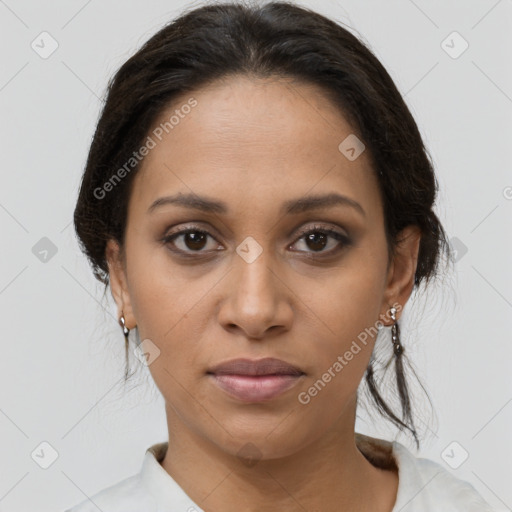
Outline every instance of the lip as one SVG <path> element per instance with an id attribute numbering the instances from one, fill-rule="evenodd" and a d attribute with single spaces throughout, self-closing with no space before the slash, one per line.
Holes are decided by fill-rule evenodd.
<path id="1" fill-rule="evenodd" d="M 273 399 L 295 386 L 305 373 L 297 367 L 285 361 L 274 358 L 265 358 L 260 360 L 240 359 L 234 359 L 220 364 L 210 369 L 207 373 L 218 387 L 236 399 L 246 402 L 257 402 L 268 401 Z"/>
<path id="2" fill-rule="evenodd" d="M 293 375 L 298 376 L 304 374 L 301 369 L 285 361 L 270 357 L 255 360 L 244 358 L 233 359 L 219 364 L 209 369 L 207 373 L 211 373 L 217 375 L 243 375 L 250 376 L 273 375 Z"/>

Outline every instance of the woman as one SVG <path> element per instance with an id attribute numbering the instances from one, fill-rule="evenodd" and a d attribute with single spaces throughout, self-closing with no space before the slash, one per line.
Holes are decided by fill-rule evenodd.
<path id="1" fill-rule="evenodd" d="M 411 435 L 419 447 L 403 362 L 405 357 L 398 322 L 413 289 L 435 277 L 442 255 L 451 256 L 446 235 L 433 209 L 437 190 L 437 181 L 415 121 L 387 72 L 367 47 L 340 25 L 312 11 L 281 1 L 257 7 L 230 4 L 212 5 L 190 10 L 155 34 L 114 76 L 91 147 L 74 216 L 77 235 L 98 279 L 111 288 L 126 345 L 126 379 L 129 375 L 128 345 L 131 331 L 135 330 L 137 349 L 165 400 L 169 441 L 148 447 L 140 473 L 118 483 L 77 505 L 72 511 L 263 511 L 474 511 L 491 510 L 474 488 L 432 461 L 415 457 L 404 445 L 355 433 L 358 388 L 363 379 L 380 414 Z M 377 334 L 388 335 L 387 355 L 394 368 L 401 412 L 392 409 L 379 389 L 374 351 Z"/>

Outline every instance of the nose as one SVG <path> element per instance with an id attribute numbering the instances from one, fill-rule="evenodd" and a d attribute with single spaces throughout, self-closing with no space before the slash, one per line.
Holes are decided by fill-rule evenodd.
<path id="1" fill-rule="evenodd" d="M 286 277 L 279 270 L 278 266 L 271 261 L 270 250 L 265 250 L 253 261 L 247 260 L 237 254 L 234 258 L 233 267 L 224 282 L 225 290 L 223 299 L 218 314 L 218 320 L 223 327 L 231 332 L 240 330 L 246 338 L 261 340 L 269 336 L 269 332 L 273 330 L 273 335 L 290 329 L 293 317 L 293 293 L 285 281 Z"/>

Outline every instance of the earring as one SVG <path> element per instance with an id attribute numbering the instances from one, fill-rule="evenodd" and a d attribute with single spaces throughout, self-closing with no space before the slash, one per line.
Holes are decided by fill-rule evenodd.
<path id="1" fill-rule="evenodd" d="M 122 312 L 121 316 L 119 319 L 119 324 L 121 325 L 125 339 L 125 358 L 126 362 L 125 373 L 125 382 L 129 377 L 129 335 L 130 329 L 126 328 L 125 320 L 123 312 Z"/>
<path id="2" fill-rule="evenodd" d="M 124 314 L 123 313 L 119 319 L 119 324 L 121 325 L 126 341 L 128 341 L 128 337 L 130 330 L 126 327 L 125 322 Z"/>
<path id="3" fill-rule="evenodd" d="M 399 328 L 398 324 L 396 320 L 396 314 L 397 310 L 395 307 L 391 307 L 390 310 L 391 319 L 393 320 L 393 324 L 391 333 L 394 352 L 395 356 L 400 356 L 403 352 L 403 347 L 400 342 L 399 337 Z"/>

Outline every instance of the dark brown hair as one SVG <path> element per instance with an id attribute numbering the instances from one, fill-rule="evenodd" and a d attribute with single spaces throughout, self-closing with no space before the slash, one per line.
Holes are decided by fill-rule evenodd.
<path id="1" fill-rule="evenodd" d="M 413 117 L 388 73 L 366 45 L 341 25 L 313 11 L 289 2 L 271 2 L 259 6 L 237 3 L 206 5 L 186 12 L 162 28 L 123 64 L 109 83 L 105 102 L 91 145 L 74 214 L 74 224 L 81 248 L 90 261 L 95 277 L 107 286 L 109 282 L 105 250 L 107 239 L 115 239 L 123 247 L 130 187 L 139 165 L 135 165 L 105 194 L 98 192 L 131 157 L 147 137 L 157 116 L 176 98 L 214 81 L 236 75 L 259 77 L 287 77 L 321 87 L 350 123 L 367 148 L 377 177 L 383 202 L 386 234 L 390 259 L 394 253 L 399 232 L 408 225 L 417 225 L 422 233 L 414 285 L 428 282 L 437 272 L 442 254 L 450 255 L 450 248 L 440 222 L 433 209 L 438 186 L 431 161 Z M 396 360 L 396 383 L 402 409 L 402 420 L 388 406 L 377 389 L 372 360 L 365 377 L 373 400 L 379 411 L 401 430 L 408 429 L 419 446 L 401 360 L 399 356 Z"/>

